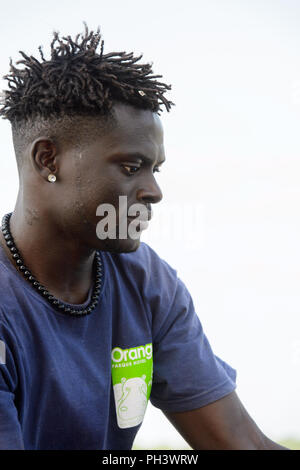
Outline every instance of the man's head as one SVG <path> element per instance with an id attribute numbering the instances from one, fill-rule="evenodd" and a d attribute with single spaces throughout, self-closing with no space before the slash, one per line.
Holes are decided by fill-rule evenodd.
<path id="1" fill-rule="evenodd" d="M 0 114 L 11 122 L 24 206 L 29 204 L 39 214 L 56 224 L 58 229 L 67 231 L 89 245 L 112 251 L 132 251 L 138 247 L 139 240 L 97 240 L 95 228 L 100 218 L 95 215 L 99 204 L 114 204 L 118 212 L 118 196 L 126 196 L 130 205 L 140 203 L 149 209 L 151 204 L 159 201 L 162 196 L 153 176 L 164 156 L 162 128 L 158 116 L 162 103 L 169 112 L 172 103 L 163 96 L 170 87 L 156 80 L 161 76 L 152 75 L 151 65 L 137 63 L 141 59 L 125 52 L 104 54 L 100 33 L 89 32 L 87 26 L 83 36 L 60 38 L 56 32 L 51 45 L 51 58 L 46 60 L 40 47 L 41 61 L 22 52 L 23 60 L 18 62 L 23 66 L 20 70 L 11 64 L 11 72 L 6 77 L 9 83 L 9 90 L 5 92 Z M 50 172 L 57 177 L 55 184 L 48 182 Z"/>

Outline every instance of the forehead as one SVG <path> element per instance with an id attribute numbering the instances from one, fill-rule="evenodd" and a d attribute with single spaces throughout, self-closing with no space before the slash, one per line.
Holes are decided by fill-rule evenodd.
<path id="1" fill-rule="evenodd" d="M 163 152 L 163 128 L 159 116 L 151 111 L 138 109 L 132 106 L 123 104 L 116 104 L 113 109 L 114 124 L 110 130 L 101 137 L 102 144 L 107 152 L 120 151 L 137 152 L 142 151 L 158 153 Z"/>

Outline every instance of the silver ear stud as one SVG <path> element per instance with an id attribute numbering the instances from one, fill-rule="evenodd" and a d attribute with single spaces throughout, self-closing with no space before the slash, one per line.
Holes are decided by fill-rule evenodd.
<path id="1" fill-rule="evenodd" d="M 56 180 L 56 176 L 53 174 L 49 174 L 48 177 L 48 181 L 52 183 L 54 183 Z"/>

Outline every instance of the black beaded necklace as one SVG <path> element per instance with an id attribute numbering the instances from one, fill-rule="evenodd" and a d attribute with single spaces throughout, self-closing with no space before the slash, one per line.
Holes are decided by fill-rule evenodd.
<path id="1" fill-rule="evenodd" d="M 102 264 L 100 255 L 96 250 L 95 261 L 96 266 L 95 273 L 95 280 L 91 300 L 88 306 L 80 309 L 74 308 L 70 305 L 64 303 L 49 293 L 45 287 L 39 283 L 29 270 L 24 264 L 10 231 L 10 227 L 9 223 L 12 212 L 4 216 L 2 220 L 2 225 L 1 229 L 5 240 L 15 262 L 17 267 L 24 277 L 40 295 L 44 298 L 57 310 L 62 313 L 74 316 L 83 316 L 91 313 L 98 304 L 102 281 Z"/>

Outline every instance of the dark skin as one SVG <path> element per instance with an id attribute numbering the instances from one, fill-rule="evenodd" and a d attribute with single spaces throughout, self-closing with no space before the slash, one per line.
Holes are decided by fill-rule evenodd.
<path id="1" fill-rule="evenodd" d="M 158 116 L 149 111 L 141 110 L 122 104 L 115 104 L 114 109 L 116 125 L 106 133 L 99 131 L 80 147 L 55 141 L 47 135 L 41 136 L 33 141 L 24 154 L 24 162 L 20 176 L 20 187 L 15 208 L 11 220 L 11 231 L 26 265 L 40 282 L 55 296 L 63 301 L 78 304 L 85 301 L 92 282 L 92 265 L 96 249 L 114 252 L 127 252 L 136 251 L 141 239 L 100 240 L 96 235 L 96 226 L 99 221 L 95 211 L 100 203 L 110 203 L 118 210 L 118 195 L 127 195 L 128 206 L 138 203 L 143 204 L 148 210 L 162 199 L 162 193 L 155 179 L 155 173 L 165 159 L 162 125 Z M 177 413 L 164 413 L 193 449 L 285 449 L 264 436 L 244 408 L 235 392 L 200 409 Z M 2 246 L 11 260 L 11 255 L 0 232 Z M 50 172 L 58 177 L 55 183 L 47 182 Z M 141 161 L 145 156 L 148 161 Z"/>
<path id="2" fill-rule="evenodd" d="M 140 244 L 140 239 L 110 240 L 100 240 L 96 234 L 96 226 L 100 219 L 95 213 L 99 203 L 110 203 L 115 207 L 118 216 L 118 195 L 126 195 L 128 207 L 137 203 L 149 208 L 162 199 L 162 193 L 155 179 L 155 172 L 164 160 L 163 131 L 158 116 L 149 111 L 140 111 L 126 105 L 115 105 L 115 113 L 117 123 L 111 131 L 103 133 L 102 129 L 80 148 L 76 145 L 69 145 L 51 140 L 46 136 L 42 136 L 34 141 L 27 149 L 21 174 L 20 188 L 15 208 L 11 220 L 11 231 L 25 263 L 39 281 L 55 296 L 63 301 L 75 304 L 85 302 L 92 280 L 92 266 L 95 249 L 117 252 L 134 252 Z M 49 183 L 47 177 L 52 173 L 57 177 L 56 183 Z M 140 155 L 145 156 L 151 161 L 142 164 Z"/>
<path id="3" fill-rule="evenodd" d="M 235 391 L 225 397 L 212 403 L 195 410 L 185 412 L 175 413 L 164 412 L 166 416 L 192 448 L 198 450 L 289 450 L 284 447 L 274 442 L 265 436 L 247 412 Z"/>

